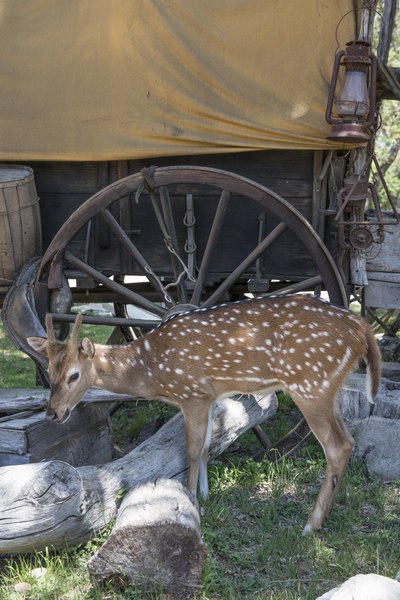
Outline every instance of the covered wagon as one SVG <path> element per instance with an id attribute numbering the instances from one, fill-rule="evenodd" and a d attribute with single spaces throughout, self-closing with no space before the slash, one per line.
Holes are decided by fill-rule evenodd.
<path id="1" fill-rule="evenodd" d="M 2 310 L 6 325 L 15 342 L 44 367 L 25 342 L 26 335 L 43 333 L 44 314 L 51 311 L 63 337 L 75 302 L 113 304 L 113 316 L 85 316 L 85 322 L 104 322 L 120 327 L 127 339 L 174 311 L 254 294 L 309 290 L 323 292 L 336 304 L 346 304 L 355 286 L 366 283 L 362 257 L 364 250 L 382 239 L 383 226 L 379 219 L 367 225 L 364 217 L 377 111 L 374 80 L 378 70 L 380 98 L 392 93 L 383 61 L 370 63 L 370 19 L 372 14 L 350 0 L 286 3 L 251 0 L 240 2 L 128 2 L 123 0 L 43 1 L 34 3 L 3 3 L 1 15 L 2 89 L 0 120 L 0 159 L 4 162 L 1 212 L 4 248 L 0 262 L 1 291 L 8 294 Z M 364 53 L 365 111 L 359 117 L 359 98 L 347 121 L 331 101 L 334 136 L 325 117 L 335 55 L 354 39 Z M 33 173 L 36 186 L 23 196 L 20 192 Z M 344 62 L 337 67 L 339 81 L 343 70 Z M 334 124 L 345 121 L 344 133 Z"/>

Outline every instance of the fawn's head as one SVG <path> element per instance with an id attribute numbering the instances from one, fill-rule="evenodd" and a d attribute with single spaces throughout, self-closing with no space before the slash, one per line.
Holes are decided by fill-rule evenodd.
<path id="1" fill-rule="evenodd" d="M 47 338 L 31 337 L 27 338 L 28 343 L 40 354 L 48 358 L 48 371 L 50 382 L 50 398 L 46 414 L 48 418 L 54 419 L 61 423 L 66 421 L 69 417 L 73 408 L 78 404 L 86 390 L 94 384 L 92 361 L 95 351 L 94 345 L 88 338 L 84 338 L 80 344 L 78 340 L 78 335 L 82 320 L 80 313 L 76 318 L 69 342 L 61 342 L 55 337 L 51 315 L 46 315 Z"/>

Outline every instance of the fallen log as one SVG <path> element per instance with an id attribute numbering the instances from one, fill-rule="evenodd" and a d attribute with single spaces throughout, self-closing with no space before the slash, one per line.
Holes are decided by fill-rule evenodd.
<path id="1" fill-rule="evenodd" d="M 201 537 L 199 513 L 188 490 L 176 481 L 163 479 L 153 483 L 148 483 L 131 490 L 124 499 L 118 512 L 117 520 L 106 542 L 89 561 L 88 567 L 91 577 L 98 583 L 109 582 L 119 587 L 135 583 L 146 589 L 161 591 L 174 597 L 183 598 L 191 597 L 200 587 L 203 563 L 206 557 L 206 547 Z"/>
<path id="2" fill-rule="evenodd" d="M 122 458 L 102 465 L 75 468 L 64 462 L 59 461 L 4 467 L 0 469 L 0 554 L 35 551 L 50 547 L 56 548 L 75 545 L 87 541 L 94 532 L 103 529 L 116 516 L 120 500 L 121 490 L 128 490 L 146 482 L 162 478 L 174 478 L 181 481 L 185 479 L 187 464 L 183 415 L 178 414 L 165 425 L 154 435 Z M 214 429 L 210 452 L 210 460 L 222 452 L 238 437 L 254 425 L 264 422 L 276 412 L 277 402 L 275 395 L 271 394 L 257 399 L 253 396 L 222 400 L 216 403 L 214 409 Z"/>

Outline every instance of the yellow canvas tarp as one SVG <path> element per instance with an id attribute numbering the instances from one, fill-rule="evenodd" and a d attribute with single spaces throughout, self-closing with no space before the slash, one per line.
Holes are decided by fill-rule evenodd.
<path id="1" fill-rule="evenodd" d="M 0 0 L 0 159 L 10 161 L 47 160 L 109 160 L 275 148 L 314 149 L 333 147 L 325 138 L 329 130 L 324 118 L 328 89 L 337 41 L 342 45 L 355 37 L 354 0 Z"/>

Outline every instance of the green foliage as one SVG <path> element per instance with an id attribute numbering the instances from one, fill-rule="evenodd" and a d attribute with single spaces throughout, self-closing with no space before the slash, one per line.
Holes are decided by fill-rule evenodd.
<path id="1" fill-rule="evenodd" d="M 387 100 L 382 102 L 380 111 L 382 120 L 382 125 L 378 132 L 376 142 L 376 152 L 379 164 L 384 174 L 385 181 L 396 206 L 400 205 L 400 188 L 399 184 L 400 180 L 400 103 L 395 101 Z M 388 199 L 375 168 L 373 168 L 374 179 L 382 205 L 386 209 L 390 209 Z"/>
<path id="2" fill-rule="evenodd" d="M 400 200 L 400 102 L 393 100 L 386 100 L 381 103 L 380 110 L 382 123 L 380 128 L 377 133 L 375 148 L 379 163 L 383 171 L 387 185 L 396 205 L 399 206 Z M 397 9 L 395 20 L 391 47 L 388 60 L 388 64 L 396 67 L 400 67 L 400 11 Z M 384 208 L 389 208 L 386 195 L 378 177 L 375 175 L 376 184 L 379 196 Z M 382 8 L 378 6 L 380 12 Z"/>

